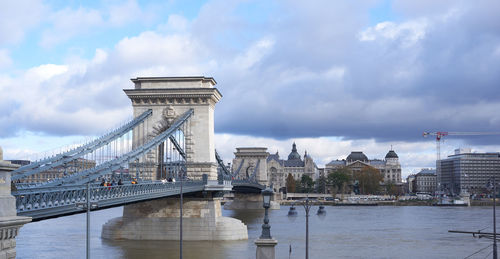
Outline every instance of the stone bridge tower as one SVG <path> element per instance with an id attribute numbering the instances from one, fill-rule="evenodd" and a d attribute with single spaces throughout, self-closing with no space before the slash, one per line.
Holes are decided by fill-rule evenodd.
<path id="1" fill-rule="evenodd" d="M 187 174 L 191 178 L 201 178 L 203 174 L 208 174 L 208 180 L 217 180 L 217 164 L 215 156 L 214 135 L 214 112 L 215 106 L 222 96 L 218 90 L 214 87 L 216 83 L 214 79 L 209 77 L 139 77 L 131 80 L 136 84 L 134 89 L 123 90 L 131 100 L 135 117 L 152 108 L 152 123 L 148 122 L 142 129 L 133 132 L 133 148 L 143 145 L 145 139 L 156 135 L 167 128 L 176 118 L 192 108 L 195 112 L 191 117 L 189 125 L 184 132 Z M 174 196 L 126 205 L 124 207 L 123 216 L 110 220 L 103 226 L 102 237 L 106 239 L 157 240 L 179 240 L 180 220 L 180 199 Z M 248 239 L 247 227 L 240 220 L 222 216 L 220 198 L 215 195 L 213 191 L 210 190 L 198 193 L 192 193 L 183 198 L 182 213 L 183 217 L 183 240 L 231 240 Z M 147 172 L 143 172 L 142 178 L 157 179 L 155 164 L 159 157 L 163 159 L 162 147 L 149 153 L 141 167 L 145 164 Z M 131 163 L 133 171 L 134 163 Z"/>
<path id="2" fill-rule="evenodd" d="M 255 178 L 260 184 L 265 185 L 269 185 L 267 167 L 267 159 L 269 155 L 267 148 L 261 147 L 242 147 L 236 148 L 235 157 L 232 163 L 233 168 L 233 172 L 238 172 L 238 176 L 242 179 L 246 179 L 252 176 L 253 173 L 255 173 Z"/>
<path id="3" fill-rule="evenodd" d="M 186 141 L 187 169 L 189 178 L 201 178 L 201 174 L 207 174 L 210 180 L 217 180 L 217 164 L 215 158 L 214 131 L 214 112 L 215 106 L 222 96 L 215 86 L 216 82 L 212 77 L 139 77 L 131 80 L 135 85 L 135 89 L 124 89 L 125 92 L 132 102 L 134 117 L 138 116 L 149 109 L 153 109 L 152 120 L 154 125 L 148 125 L 145 132 L 150 136 L 155 134 L 155 126 L 159 124 L 163 120 L 174 119 L 193 107 L 194 113 L 191 119 L 190 132 L 184 132 Z M 141 136 L 142 132 L 134 132 L 133 146 L 139 146 L 146 136 Z M 149 162 L 158 160 L 158 152 L 151 152 L 148 157 Z M 143 175 L 144 178 L 156 179 L 153 168 L 149 168 L 149 175 Z"/>

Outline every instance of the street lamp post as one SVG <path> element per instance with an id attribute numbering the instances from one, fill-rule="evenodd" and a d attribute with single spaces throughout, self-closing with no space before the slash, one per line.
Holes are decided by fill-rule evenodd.
<path id="1" fill-rule="evenodd" d="M 268 210 L 270 206 L 270 202 L 273 191 L 269 188 L 266 189 L 262 191 L 263 199 L 263 206 L 265 210 L 264 223 L 262 226 L 262 233 L 260 237 L 262 239 L 270 239 L 272 238 L 270 234 L 270 228 L 268 214 Z"/>
<path id="2" fill-rule="evenodd" d="M 265 210 L 264 220 L 264 224 L 262 226 L 262 232 L 260 237 L 255 242 L 256 246 L 257 244 L 256 257 L 258 259 L 275 259 L 275 248 L 277 241 L 272 238 L 270 231 L 271 227 L 269 223 L 268 210 L 270 208 L 271 196 L 273 195 L 273 191 L 271 188 L 267 188 L 261 192 L 263 197 L 263 206 Z"/>
<path id="3" fill-rule="evenodd" d="M 309 245 L 309 213 L 312 206 L 313 205 L 309 198 L 308 197 L 304 199 L 299 201 L 303 206 L 305 210 L 306 214 L 306 237 L 305 258 L 308 259 L 309 257 L 308 249 Z M 297 212 L 295 211 L 295 207 L 292 205 L 289 210 L 288 215 L 289 219 L 293 220 L 294 217 L 297 216 Z M 324 208 L 324 206 L 320 206 L 318 210 L 317 215 L 321 218 L 322 218 L 326 215 L 326 211 Z"/>
<path id="4" fill-rule="evenodd" d="M 91 209 L 95 209 L 99 207 L 97 202 L 92 202 L 90 201 L 91 197 L 90 193 L 91 191 L 90 180 L 88 181 L 86 185 L 86 201 L 84 202 L 80 202 L 76 203 L 76 208 L 80 209 L 81 210 L 86 210 L 86 259 L 90 258 L 90 213 Z"/>
<path id="5" fill-rule="evenodd" d="M 496 186 L 495 177 L 493 177 L 489 179 L 487 186 L 487 188 L 492 188 L 493 200 L 493 259 L 497 259 L 497 253 L 496 226 L 496 194 L 497 196 L 496 190 Z"/>
<path id="6" fill-rule="evenodd" d="M 493 246 L 493 258 L 496 259 L 497 259 L 497 251 L 496 232 L 496 194 L 497 196 L 496 189 L 496 184 L 494 176 L 493 178 L 493 229 L 494 233 L 493 240 L 494 241 Z"/>

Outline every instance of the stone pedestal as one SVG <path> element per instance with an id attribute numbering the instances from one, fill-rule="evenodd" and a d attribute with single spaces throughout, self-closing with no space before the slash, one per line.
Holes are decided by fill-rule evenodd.
<path id="1" fill-rule="evenodd" d="M 21 226 L 31 221 L 31 217 L 18 217 L 16 211 L 16 203 L 15 199 L 11 194 L 11 184 L 10 171 L 14 170 L 19 167 L 8 162 L 4 161 L 3 162 L 2 151 L 0 147 L 0 259 L 8 258 L 8 259 L 16 257 L 16 243 L 15 239 Z"/>
<path id="2" fill-rule="evenodd" d="M 179 240 L 179 218 L 180 212 L 179 208 L 180 202 L 179 198 L 164 198 L 156 200 L 128 205 L 124 207 L 123 217 L 113 219 L 109 221 L 103 226 L 102 233 L 102 237 L 106 239 L 152 240 Z M 247 226 L 239 220 L 232 218 L 221 216 L 221 210 L 220 199 L 214 198 L 185 198 L 183 205 L 183 241 L 190 241 L 213 240 L 237 240 L 248 239 Z"/>
<path id="3" fill-rule="evenodd" d="M 255 243 L 257 247 L 256 252 L 256 259 L 275 259 L 275 247 L 278 243 L 277 240 L 273 239 L 256 239 Z"/>
<path id="4" fill-rule="evenodd" d="M 233 201 L 229 202 L 224 205 L 224 209 L 231 210 L 264 210 L 262 198 L 262 194 L 250 193 L 235 193 Z M 279 202 L 271 201 L 270 209 L 279 210 L 280 206 Z"/>
<path id="5" fill-rule="evenodd" d="M 0 259 L 4 259 L 4 258 L 8 259 L 16 257 L 16 241 L 15 239 L 18 234 L 19 229 L 25 224 L 31 221 L 31 217 L 21 217 L 13 216 L 11 217 L 0 217 Z"/>

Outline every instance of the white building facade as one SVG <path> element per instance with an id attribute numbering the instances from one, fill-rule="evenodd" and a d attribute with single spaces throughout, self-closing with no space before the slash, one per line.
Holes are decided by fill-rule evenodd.
<path id="1" fill-rule="evenodd" d="M 346 159 L 338 160 L 334 160 L 325 165 L 325 173 L 328 174 L 333 172 L 337 169 L 345 167 L 349 168 L 352 172 L 361 170 L 363 167 L 368 166 L 376 168 L 380 171 L 384 178 L 383 183 L 389 183 L 400 184 L 402 183 L 401 172 L 401 166 L 398 155 L 391 149 L 386 155 L 384 160 L 378 159 L 368 159 L 367 156 L 360 151 L 353 151 Z"/>

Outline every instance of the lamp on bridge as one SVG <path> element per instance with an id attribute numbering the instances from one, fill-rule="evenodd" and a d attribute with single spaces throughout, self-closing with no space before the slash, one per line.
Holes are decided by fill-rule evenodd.
<path id="1" fill-rule="evenodd" d="M 305 210 L 306 214 L 306 253 L 306 257 L 304 258 L 308 259 L 309 257 L 308 253 L 309 239 L 309 212 L 313 204 L 310 199 L 307 196 L 306 198 L 299 201 L 298 202 L 302 204 Z M 288 217 L 290 221 L 294 221 L 297 215 L 297 211 L 295 209 L 294 205 L 292 204 L 288 213 Z M 317 214 L 320 219 L 324 219 L 326 215 L 326 211 L 324 207 L 325 206 L 320 205 Z"/>
<path id="2" fill-rule="evenodd" d="M 268 210 L 270 207 L 271 195 L 272 197 L 273 191 L 269 188 L 265 188 L 267 189 L 262 190 L 263 200 L 263 207 L 265 208 L 265 212 L 264 223 L 262 226 L 262 233 L 260 237 L 260 239 L 270 239 L 272 238 L 270 234 L 270 228 L 268 214 Z"/>
<path id="3" fill-rule="evenodd" d="M 271 226 L 269 224 L 268 209 L 270 208 L 271 198 L 273 194 L 273 190 L 269 187 L 261 191 L 263 198 L 263 206 L 265 210 L 264 220 L 264 224 L 262 226 L 262 233 L 260 237 L 255 242 L 256 246 L 257 244 L 256 257 L 258 259 L 275 259 L 275 247 L 278 241 L 271 237 L 270 230 Z"/>

